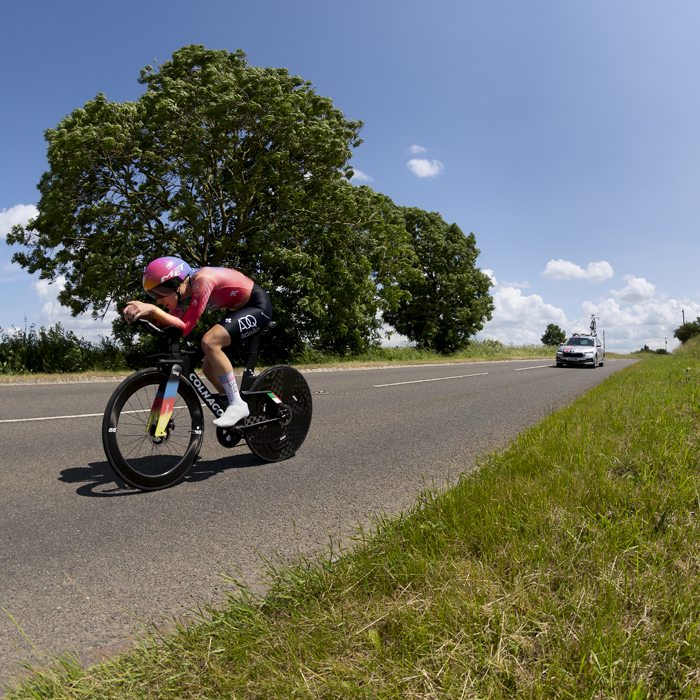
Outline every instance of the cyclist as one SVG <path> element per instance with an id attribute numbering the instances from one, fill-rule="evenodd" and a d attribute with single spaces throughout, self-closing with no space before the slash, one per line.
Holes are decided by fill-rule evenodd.
<path id="1" fill-rule="evenodd" d="M 205 310 L 224 309 L 225 313 L 218 324 L 209 329 L 202 338 L 202 346 L 205 356 L 203 367 L 204 374 L 219 392 L 226 392 L 228 407 L 222 415 L 213 421 L 218 427 L 231 427 L 249 415 L 249 407 L 239 394 L 231 362 L 224 350 L 235 340 L 242 340 L 261 331 L 270 323 L 272 312 L 269 296 L 261 287 L 240 272 L 228 268 L 208 267 L 194 270 L 184 261 L 175 257 L 161 257 L 151 262 L 144 271 L 143 287 L 147 294 L 170 310 L 166 312 L 155 305 L 134 300 L 129 302 L 124 309 L 125 320 L 130 323 L 142 318 L 162 325 L 173 325 L 182 329 L 184 337 L 192 330 Z M 189 304 L 185 310 L 185 301 L 189 299 Z"/>

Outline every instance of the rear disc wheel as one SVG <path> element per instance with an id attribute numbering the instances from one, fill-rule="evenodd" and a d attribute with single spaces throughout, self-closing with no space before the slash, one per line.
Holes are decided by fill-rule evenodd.
<path id="1" fill-rule="evenodd" d="M 280 461 L 292 457 L 303 443 L 309 429 L 312 417 L 312 397 L 308 384 L 302 374 L 295 369 L 286 365 L 276 365 L 265 370 L 257 377 L 246 398 L 250 409 L 250 415 L 245 421 L 245 427 L 276 418 L 276 421 L 245 433 L 246 442 L 253 453 L 261 459 L 270 462 Z"/>

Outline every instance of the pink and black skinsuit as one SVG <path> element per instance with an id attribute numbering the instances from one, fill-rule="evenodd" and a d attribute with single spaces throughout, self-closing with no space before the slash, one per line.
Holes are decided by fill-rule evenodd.
<path id="1" fill-rule="evenodd" d="M 261 287 L 240 272 L 226 268 L 206 267 L 193 272 L 190 276 L 192 295 L 185 311 L 186 300 L 182 300 L 171 313 L 156 307 L 158 311 L 156 320 L 161 323 L 180 327 L 185 337 L 194 327 L 205 310 L 227 309 L 225 315 L 219 322 L 231 336 L 233 342 L 236 338 L 244 339 L 261 331 L 270 323 L 272 315 L 271 303 L 267 294 Z"/>

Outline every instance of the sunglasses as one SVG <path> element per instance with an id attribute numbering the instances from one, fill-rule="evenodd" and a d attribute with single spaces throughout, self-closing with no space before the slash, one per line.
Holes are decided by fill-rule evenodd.
<path id="1" fill-rule="evenodd" d="M 176 293 L 175 289 L 161 285 L 146 291 L 146 293 L 153 298 L 158 300 L 160 299 L 164 299 Z"/>

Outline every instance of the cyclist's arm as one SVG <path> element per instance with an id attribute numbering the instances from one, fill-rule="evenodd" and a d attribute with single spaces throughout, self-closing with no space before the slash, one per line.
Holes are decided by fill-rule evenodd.
<path id="1" fill-rule="evenodd" d="M 214 280 L 203 276 L 197 276 L 192 282 L 192 296 L 186 312 L 182 316 L 182 309 L 179 305 L 172 312 L 168 312 L 155 305 L 137 301 L 129 302 L 125 308 L 124 313 L 127 321 L 131 323 L 139 318 L 143 318 L 160 325 L 170 325 L 179 327 L 185 336 L 192 330 L 205 310 L 210 297 L 216 286 Z"/>
<path id="2" fill-rule="evenodd" d="M 183 332 L 183 337 L 190 333 L 197 323 L 206 308 L 210 297 L 215 287 L 214 281 L 204 276 L 197 276 L 192 282 L 192 296 L 186 312 L 182 315 L 182 309 L 178 307 L 169 313 L 157 307 L 156 306 L 157 314 L 155 320 L 166 325 L 173 325 L 179 327 Z"/>
<path id="3" fill-rule="evenodd" d="M 167 326 L 169 325 L 176 326 L 184 331 L 184 324 L 182 319 L 179 314 L 175 313 L 176 310 L 170 313 L 156 306 L 153 306 L 153 310 L 149 319 L 154 323 Z"/>
<path id="4" fill-rule="evenodd" d="M 164 312 L 154 305 L 136 300 L 131 300 L 125 307 L 123 312 L 124 316 L 128 323 L 132 323 L 140 319 L 156 322 L 156 318 L 161 318 L 161 313 L 167 318 L 168 314 Z M 170 323 L 166 320 L 166 324 Z"/>

